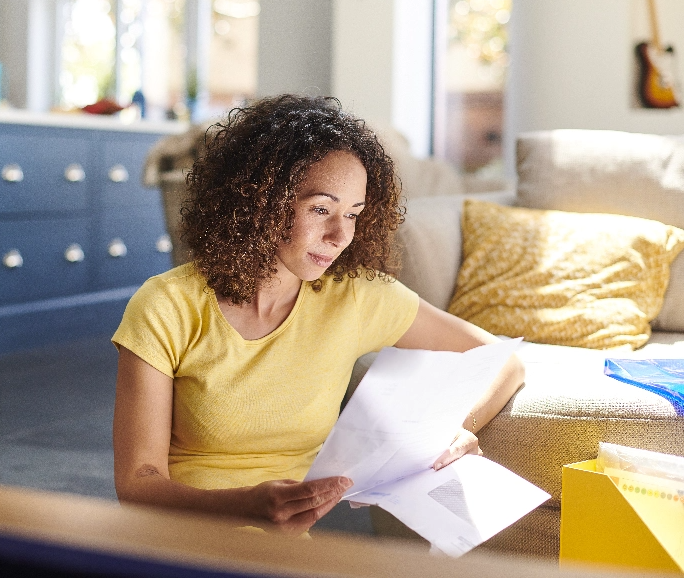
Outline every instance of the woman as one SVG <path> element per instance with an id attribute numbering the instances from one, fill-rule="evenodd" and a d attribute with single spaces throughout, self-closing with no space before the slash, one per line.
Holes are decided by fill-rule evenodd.
<path id="1" fill-rule="evenodd" d="M 335 421 L 356 358 L 385 346 L 460 351 L 497 340 L 487 332 L 429 305 L 391 276 L 395 262 L 390 237 L 404 218 L 392 162 L 365 123 L 341 111 L 337 100 L 288 96 L 264 100 L 234 113 L 207 138 L 207 149 L 188 175 L 189 197 L 183 212 L 183 227 L 194 261 L 148 280 L 132 298 L 113 340 L 120 352 L 114 423 L 115 483 L 119 499 L 250 519 L 250 525 L 304 532 L 332 508 L 353 482 L 341 476 L 306 483 L 301 482 Z M 497 414 L 522 382 L 523 371 L 518 359 L 511 358 L 497 379 L 457 433 L 454 442 L 434 464 L 437 469 L 469 452 L 479 452 L 475 431 Z"/>

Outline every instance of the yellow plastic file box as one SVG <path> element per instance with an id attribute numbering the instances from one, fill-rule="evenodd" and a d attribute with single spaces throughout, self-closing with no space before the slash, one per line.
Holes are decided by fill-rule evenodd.
<path id="1" fill-rule="evenodd" d="M 563 466 L 562 478 L 560 556 L 560 563 L 562 567 L 578 564 L 595 564 L 644 569 L 684 572 L 684 504 L 677 493 L 663 491 L 646 483 L 635 484 L 629 480 L 610 476 L 596 471 L 596 459 Z"/>

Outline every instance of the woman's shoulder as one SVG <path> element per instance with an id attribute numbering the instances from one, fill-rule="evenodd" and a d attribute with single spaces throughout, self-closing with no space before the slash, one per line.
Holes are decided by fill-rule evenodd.
<path id="1" fill-rule="evenodd" d="M 337 278 L 333 275 L 324 275 L 321 279 L 321 295 L 337 296 L 346 295 L 353 296 L 357 299 L 362 298 L 367 295 L 389 295 L 397 293 L 412 292 L 394 277 L 371 269 L 360 268 L 355 275 L 351 277 L 346 273 L 342 278 Z"/>
<path id="2" fill-rule="evenodd" d="M 202 275 L 198 273 L 193 263 L 187 263 L 149 278 L 143 284 L 137 291 L 133 298 L 139 301 L 149 301 L 158 306 L 163 302 L 195 302 L 199 299 L 204 299 L 210 291 L 207 287 L 206 281 Z"/>
<path id="3" fill-rule="evenodd" d="M 331 275 L 322 280 L 323 284 L 322 292 L 326 292 L 330 296 L 324 303 L 338 320 L 341 314 L 345 319 L 355 319 L 359 333 L 360 354 L 375 351 L 385 346 L 393 345 L 407 330 L 414 321 L 419 305 L 418 295 L 393 277 L 369 270 L 361 270 L 359 275 L 351 278 L 347 276 L 338 282 Z"/>
<path id="4" fill-rule="evenodd" d="M 128 302 L 121 322 L 112 339 L 115 344 L 124 346 L 168 376 L 173 376 L 192 336 L 196 334 L 201 324 L 202 312 L 206 309 L 208 292 L 203 291 L 206 284 L 201 276 L 197 274 L 192 264 L 186 264 L 150 278 L 140 287 Z"/>
<path id="5" fill-rule="evenodd" d="M 159 290 L 163 288 L 168 291 L 172 291 L 176 290 L 181 291 L 193 290 L 198 288 L 202 290 L 206 287 L 206 282 L 204 278 L 196 269 L 193 263 L 189 262 L 149 278 L 145 281 L 141 288 L 146 288 Z"/>
<path id="6" fill-rule="evenodd" d="M 165 272 L 152 277 L 147 281 L 156 280 L 166 283 L 193 283 L 204 282 L 204 278 L 199 274 L 193 262 L 189 262 L 173 268 Z"/>

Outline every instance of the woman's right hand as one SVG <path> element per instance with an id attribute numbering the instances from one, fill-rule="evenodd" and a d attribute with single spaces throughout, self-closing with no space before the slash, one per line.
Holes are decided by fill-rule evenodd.
<path id="1" fill-rule="evenodd" d="M 354 483 L 348 478 L 344 477 L 331 477 L 307 482 L 298 482 L 294 480 L 280 480 L 263 482 L 246 490 L 243 515 L 248 518 L 266 522 L 265 529 L 275 528 L 290 533 L 303 533 L 328 512 L 338 503 L 343 495 Z"/>

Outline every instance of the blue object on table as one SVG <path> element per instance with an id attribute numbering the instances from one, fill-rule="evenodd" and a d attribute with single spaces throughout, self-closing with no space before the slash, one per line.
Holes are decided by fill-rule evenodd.
<path id="1" fill-rule="evenodd" d="M 145 119 L 146 115 L 146 101 L 142 91 L 137 90 L 133 93 L 132 100 L 132 104 L 137 104 L 140 110 L 140 117 Z"/>
<path id="2" fill-rule="evenodd" d="M 615 359 L 607 358 L 605 361 L 604 374 L 620 381 L 625 382 L 658 394 L 667 399 L 673 406 L 678 415 L 684 415 L 684 359 L 645 359 L 641 360 L 629 359 Z"/>

